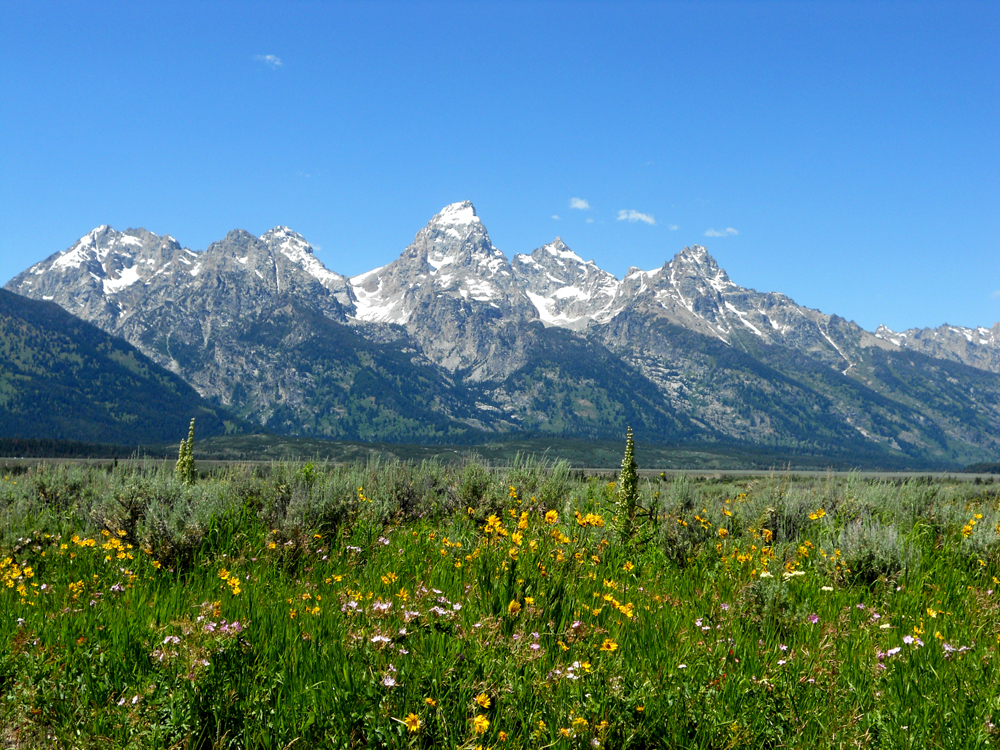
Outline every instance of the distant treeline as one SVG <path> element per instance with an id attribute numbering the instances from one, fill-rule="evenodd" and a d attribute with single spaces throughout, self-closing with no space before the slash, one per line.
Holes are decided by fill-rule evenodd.
<path id="1" fill-rule="evenodd" d="M 0 456 L 18 458 L 128 458 L 135 455 L 140 455 L 158 458 L 167 456 L 168 448 L 161 446 L 132 446 L 90 443 L 76 441 L 47 439 L 28 439 L 16 438 L 0 438 Z"/>
<path id="2" fill-rule="evenodd" d="M 974 473 L 980 474 L 985 473 L 1000 474 L 1000 463 L 992 463 L 982 462 L 980 463 L 971 464 L 965 467 L 964 471 L 971 474 Z"/>

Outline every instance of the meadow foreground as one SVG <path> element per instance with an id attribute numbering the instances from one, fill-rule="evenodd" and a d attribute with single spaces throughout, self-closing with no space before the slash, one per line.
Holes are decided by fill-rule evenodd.
<path id="1" fill-rule="evenodd" d="M 169 466 L 123 465 L 109 469 L 44 466 L 0 480 L 0 740 L 3 747 L 425 747 L 486 748 L 993 747 L 1000 732 L 1000 678 L 995 667 L 1000 629 L 1000 510 L 995 486 L 926 481 L 800 480 L 779 476 L 742 482 L 675 477 L 639 481 L 635 527 L 623 535 L 615 476 L 585 479 L 564 466 L 523 461 L 508 469 L 374 463 L 341 467 L 280 463 L 263 469 L 239 465 L 185 482 Z"/>

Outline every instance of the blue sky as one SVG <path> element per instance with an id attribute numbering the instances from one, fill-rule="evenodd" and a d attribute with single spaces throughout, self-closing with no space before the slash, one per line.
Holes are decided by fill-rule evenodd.
<path id="1" fill-rule="evenodd" d="M 943 2 L 217 2 L 29 3 L 0 0 L 0 282 L 101 225 L 146 228 L 199 250 L 238 227 L 260 234 L 279 223 L 293 227 L 319 248 L 317 255 L 332 270 L 352 275 L 392 261 L 442 205 L 472 199 L 495 244 L 510 257 L 560 237 L 579 254 L 621 277 L 629 267 L 656 268 L 687 244 L 704 244 L 737 283 L 764 291 L 782 291 L 800 303 L 874 326 L 990 325 L 1000 317 L 1000 2 Z"/>

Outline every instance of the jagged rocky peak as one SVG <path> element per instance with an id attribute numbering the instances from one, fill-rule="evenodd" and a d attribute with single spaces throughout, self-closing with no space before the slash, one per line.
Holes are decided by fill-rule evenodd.
<path id="1" fill-rule="evenodd" d="M 466 227 L 475 224 L 482 224 L 471 201 L 466 200 L 454 203 L 445 207 L 431 219 L 428 226 L 434 225 L 445 227 L 455 227 L 456 236 L 460 234 L 458 227 Z"/>
<path id="2" fill-rule="evenodd" d="M 137 229 L 130 228 L 122 232 L 118 231 L 107 225 L 101 225 L 82 237 L 69 248 L 53 255 L 29 269 L 30 274 L 40 275 L 46 271 L 66 271 L 86 265 L 90 271 L 99 272 L 97 267 L 106 272 L 105 263 L 110 261 L 113 265 L 118 258 L 118 265 L 126 267 L 133 265 L 133 261 L 145 260 L 156 255 L 158 250 L 181 250 L 179 243 L 168 235 L 161 237 L 141 228 Z"/>
<path id="3" fill-rule="evenodd" d="M 695 245 L 681 249 L 664 268 L 668 273 L 671 283 L 683 292 L 698 293 L 707 293 L 706 286 L 719 293 L 737 288 L 735 284 L 730 280 L 724 269 L 720 268 L 714 257 L 710 255 L 704 246 Z"/>
<path id="4" fill-rule="evenodd" d="M 593 320 L 603 320 L 619 288 L 619 281 L 615 276 L 599 268 L 594 261 L 585 261 L 557 237 L 554 241 L 538 248 L 529 255 L 517 254 L 511 264 L 516 280 L 525 290 L 545 325 L 582 330 Z"/>
<path id="5" fill-rule="evenodd" d="M 959 362 L 988 371 L 1000 373 L 1000 323 L 996 323 L 990 328 L 983 326 L 971 328 L 946 324 L 935 328 L 914 328 L 899 332 L 894 331 L 886 326 L 880 324 L 874 333 L 875 337 L 903 348 L 913 349 L 935 357 Z"/>
<path id="6" fill-rule="evenodd" d="M 405 326 L 429 359 L 451 371 L 469 368 L 470 379 L 481 380 L 508 374 L 523 364 L 526 341 L 531 337 L 518 327 L 538 319 L 534 306 L 516 280 L 506 256 L 493 245 L 471 202 L 465 201 L 448 205 L 432 218 L 397 259 L 390 264 L 350 279 L 357 300 L 355 317 L 361 321 L 398 323 Z"/>
<path id="7" fill-rule="evenodd" d="M 540 251 L 561 260 L 566 260 L 580 263 L 584 263 L 583 259 L 570 249 L 564 242 L 561 237 L 557 236 L 553 242 L 544 245 L 535 252 Z"/>
<path id="8" fill-rule="evenodd" d="M 559 236 L 555 240 L 536 249 L 530 255 L 522 254 L 515 255 L 512 263 L 518 276 L 522 275 L 534 282 L 535 278 L 542 279 L 549 285 L 570 282 L 595 271 L 604 274 L 593 261 L 586 262 L 566 245 Z"/>
<path id="9" fill-rule="evenodd" d="M 477 273 L 491 275 L 506 268 L 507 264 L 506 256 L 492 245 L 487 232 L 470 201 L 462 201 L 445 207 L 429 221 L 427 225 L 417 235 L 409 250 L 411 256 L 426 261 L 435 273 L 447 265 L 468 266 L 475 269 Z M 486 266 L 481 265 L 486 259 Z"/>
<path id="10" fill-rule="evenodd" d="M 488 304 L 507 313 L 511 297 L 519 297 L 526 303 L 523 293 L 515 287 L 513 274 L 506 256 L 493 245 L 471 202 L 463 201 L 445 207 L 418 232 L 413 241 L 396 260 L 390 264 L 350 279 L 357 299 L 357 318 L 370 321 L 406 323 L 417 306 L 416 298 L 428 295 Z M 428 299 L 420 306 L 425 309 Z"/>
<path id="11" fill-rule="evenodd" d="M 158 275 L 168 271 L 172 263 L 193 255 L 170 236 L 161 237 L 143 229 L 130 229 L 120 232 L 107 225 L 101 225 L 86 234 L 65 250 L 55 253 L 8 282 L 6 289 L 37 299 L 51 300 L 81 316 L 87 310 L 97 318 L 115 317 L 121 312 L 117 300 L 125 291 L 148 282 Z"/>
<path id="12" fill-rule="evenodd" d="M 354 296 L 349 279 L 328 269 L 315 255 L 313 246 L 300 234 L 285 226 L 277 226 L 259 237 L 274 257 L 282 257 L 334 294 L 340 303 L 353 312 Z"/>

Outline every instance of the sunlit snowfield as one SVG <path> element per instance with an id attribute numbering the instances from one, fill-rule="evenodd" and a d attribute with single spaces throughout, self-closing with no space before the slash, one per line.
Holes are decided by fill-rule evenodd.
<path id="1" fill-rule="evenodd" d="M 176 479 L 172 467 L 42 467 L 3 477 L 0 487 L 0 734 L 3 747 L 701 747 L 985 747 L 997 743 L 1000 681 L 995 666 L 1000 628 L 1000 510 L 995 486 L 927 480 L 797 479 L 779 475 L 735 482 L 673 477 L 640 482 L 640 516 L 631 541 L 618 538 L 613 476 L 583 479 L 563 465 L 526 462 L 505 470 L 420 464 L 231 466 L 187 484 Z"/>

